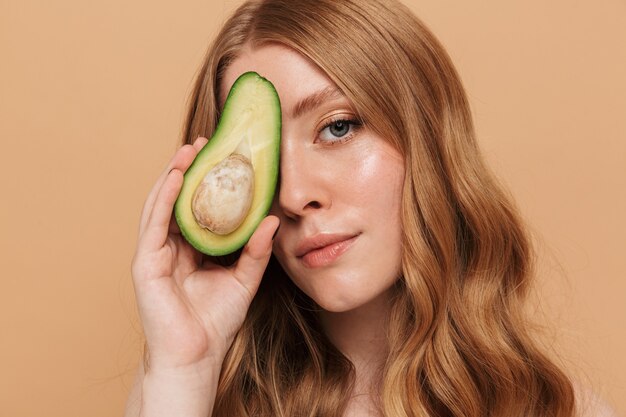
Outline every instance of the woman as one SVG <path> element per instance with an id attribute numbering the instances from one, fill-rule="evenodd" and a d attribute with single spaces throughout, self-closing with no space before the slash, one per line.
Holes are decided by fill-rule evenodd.
<path id="1" fill-rule="evenodd" d="M 532 274 L 529 242 L 514 208 L 483 163 L 477 147 L 468 103 L 457 73 L 442 46 L 418 19 L 397 2 L 381 0 L 271 0 L 247 2 L 228 20 L 209 51 L 195 85 L 181 147 L 149 195 L 142 214 L 140 236 L 132 270 L 146 338 L 146 358 L 128 403 L 127 416 L 573 416 L 577 412 L 573 384 L 536 346 L 528 332 L 522 310 Z M 226 96 L 236 77 L 247 71 L 255 71 L 271 81 L 279 93 L 283 118 L 279 187 L 270 215 L 263 221 L 237 259 L 206 259 L 184 242 L 171 215 L 185 172 L 214 129 Z"/>

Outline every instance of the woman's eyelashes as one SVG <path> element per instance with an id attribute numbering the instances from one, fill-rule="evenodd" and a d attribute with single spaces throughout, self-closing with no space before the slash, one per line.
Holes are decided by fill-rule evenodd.
<path id="1" fill-rule="evenodd" d="M 343 116 L 332 119 L 328 122 L 319 130 L 318 141 L 324 144 L 332 145 L 345 142 L 353 138 L 362 126 L 362 122 L 357 119 Z"/>

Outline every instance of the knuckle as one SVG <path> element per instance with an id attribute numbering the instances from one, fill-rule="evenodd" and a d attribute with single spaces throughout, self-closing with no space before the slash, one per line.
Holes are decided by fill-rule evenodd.
<path id="1" fill-rule="evenodd" d="M 131 264 L 131 274 L 132 278 L 135 283 L 139 282 L 150 276 L 151 272 L 150 264 L 151 264 L 149 257 L 146 256 L 146 254 L 142 254 L 138 249 L 132 259 Z"/>
<path id="2" fill-rule="evenodd" d="M 180 151 L 184 153 L 188 153 L 190 152 L 195 153 L 195 149 L 193 145 L 191 144 L 186 144 L 181 147 Z"/>
<path id="3" fill-rule="evenodd" d="M 131 269 L 131 274 L 134 280 L 136 280 L 140 274 L 142 269 L 140 259 L 139 257 L 136 253 L 132 258 L 130 267 Z"/>

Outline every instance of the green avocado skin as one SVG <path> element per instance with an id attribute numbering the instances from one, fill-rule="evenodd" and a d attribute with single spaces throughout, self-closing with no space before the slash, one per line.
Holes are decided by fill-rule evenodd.
<path id="1" fill-rule="evenodd" d="M 261 221 L 269 212 L 275 193 L 278 177 L 280 154 L 281 126 L 281 109 L 279 97 L 272 83 L 255 72 L 247 72 L 240 75 L 231 88 L 216 128 L 208 143 L 198 154 L 184 176 L 184 181 L 174 207 L 175 218 L 183 236 L 195 249 L 207 255 L 214 256 L 226 255 L 235 252 L 246 244 Z M 215 234 L 197 224 L 191 210 L 191 198 L 197 186 L 211 168 L 231 154 L 243 138 L 249 142 L 252 151 L 251 160 L 254 170 L 255 188 L 252 206 L 243 222 L 235 231 L 223 236 Z"/>

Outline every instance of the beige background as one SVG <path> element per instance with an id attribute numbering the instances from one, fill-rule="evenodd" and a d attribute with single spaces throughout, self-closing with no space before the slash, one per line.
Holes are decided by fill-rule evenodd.
<path id="1" fill-rule="evenodd" d="M 182 3 L 146 1 L 11 0 L 0 3 L 0 193 L 0 252 L 2 271 L 0 298 L 0 416 L 120 416 L 138 355 L 140 336 L 129 271 L 140 210 L 146 194 L 177 145 L 185 101 L 204 52 L 217 27 L 239 1 L 189 1 Z M 414 0 L 408 3 L 446 45 L 461 74 L 469 94 L 483 150 L 500 178 L 509 185 L 538 241 L 542 264 L 537 296 L 553 330 L 548 338 L 567 364 L 626 416 L 626 302 L 626 238 L 626 1 L 529 0 L 519 1 Z"/>

